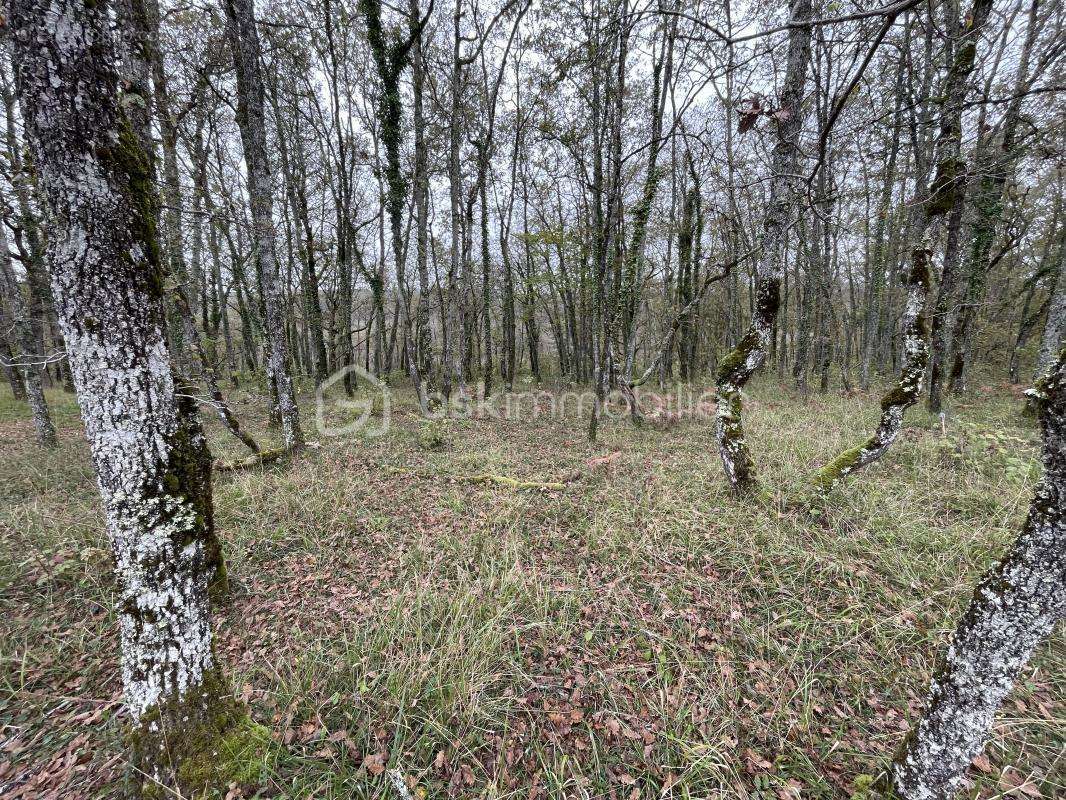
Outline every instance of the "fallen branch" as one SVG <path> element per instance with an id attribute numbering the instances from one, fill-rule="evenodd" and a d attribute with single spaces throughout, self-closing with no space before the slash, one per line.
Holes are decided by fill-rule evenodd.
<path id="1" fill-rule="evenodd" d="M 268 464 L 278 461 L 292 453 L 292 448 L 282 447 L 275 449 L 263 450 L 243 458 L 230 461 L 217 460 L 214 464 L 214 469 L 219 472 L 228 472 L 237 471 Z"/>
<path id="2" fill-rule="evenodd" d="M 174 285 L 173 294 L 183 328 L 185 338 L 195 351 L 201 364 L 202 376 L 212 401 L 211 405 L 215 408 L 221 421 L 228 431 L 241 441 L 254 453 L 260 453 L 261 449 L 259 445 L 246 431 L 242 430 L 239 423 L 222 394 L 214 368 L 207 356 L 197 330 L 189 301 L 181 285 Z"/>
<path id="3" fill-rule="evenodd" d="M 473 476 L 461 476 L 456 479 L 463 482 L 480 483 L 493 483 L 515 489 L 542 489 L 561 490 L 565 488 L 565 484 L 560 482 L 526 481 L 500 475 L 487 473 Z"/>
<path id="4" fill-rule="evenodd" d="M 388 776 L 394 789 L 401 800 L 413 800 L 413 796 L 408 788 L 403 774 L 401 770 L 396 767 L 388 771 Z"/>

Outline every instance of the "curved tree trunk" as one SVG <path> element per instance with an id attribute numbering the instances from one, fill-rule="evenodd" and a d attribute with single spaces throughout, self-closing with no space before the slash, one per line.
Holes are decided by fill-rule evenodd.
<path id="1" fill-rule="evenodd" d="M 798 25 L 811 17 L 811 0 L 796 0 L 792 10 L 792 23 L 797 26 L 790 28 L 786 74 L 777 117 L 776 141 L 773 152 L 769 203 L 763 227 L 762 252 L 757 269 L 755 308 L 749 330 L 736 347 L 720 364 L 716 379 L 718 399 L 715 426 L 717 440 L 725 472 L 733 491 L 739 493 L 751 491 L 756 483 L 754 465 L 744 435 L 742 416 L 742 392 L 750 377 L 766 360 L 779 305 L 784 258 L 785 233 L 792 219 L 796 203 L 795 177 L 799 162 L 799 143 L 803 114 L 801 103 L 810 49 L 811 27 Z"/>
<path id="2" fill-rule="evenodd" d="M 931 360 L 928 405 L 930 411 L 936 413 L 941 410 L 943 393 L 958 280 L 959 244 L 962 209 L 967 187 L 967 169 L 961 157 L 963 111 L 975 63 L 981 33 L 990 13 L 993 0 L 975 0 L 964 20 L 959 21 L 957 4 L 946 4 L 946 26 L 954 47 L 942 91 L 944 99 L 939 132 L 935 147 L 936 172 L 931 189 L 927 212 L 929 216 L 944 214 L 947 219 L 947 235 L 939 289 L 931 323 Z"/>
<path id="3" fill-rule="evenodd" d="M 927 326 L 925 315 L 930 279 L 927 261 L 928 253 L 924 247 L 917 247 L 912 252 L 911 263 L 905 281 L 907 296 L 903 320 L 904 338 L 903 361 L 898 382 L 881 400 L 882 415 L 877 430 L 863 445 L 845 451 L 820 470 L 815 477 L 816 489 L 827 493 L 845 477 L 880 458 L 897 438 L 901 429 L 906 409 L 917 403 L 921 393 L 923 377 L 928 363 Z"/>

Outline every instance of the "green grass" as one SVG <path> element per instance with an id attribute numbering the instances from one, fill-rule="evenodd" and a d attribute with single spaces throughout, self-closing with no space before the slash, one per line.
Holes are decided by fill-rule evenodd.
<path id="1" fill-rule="evenodd" d="M 270 765 L 269 795 L 279 797 L 396 797 L 381 767 L 400 769 L 417 795 L 432 797 L 846 797 L 883 768 L 919 708 L 935 659 L 976 581 L 1018 531 L 1038 476 L 1036 431 L 1016 395 L 995 387 L 957 404 L 942 435 L 939 420 L 912 408 L 902 437 L 881 462 L 851 478 L 825 502 L 810 500 L 809 480 L 816 467 L 869 433 L 877 412 L 876 396 L 799 398 L 767 381 L 756 386 L 747 408 L 747 431 L 759 471 L 775 502 L 757 507 L 729 497 L 708 420 L 634 428 L 619 420 L 602 427 L 599 446 L 586 445 L 584 419 L 459 420 L 425 426 L 402 393 L 385 436 L 326 439 L 287 465 L 216 476 L 216 512 L 236 590 L 217 618 L 218 644 L 236 690 L 285 748 Z M 99 504 L 72 398 L 52 393 L 63 445 L 53 454 L 35 448 L 26 409 L 0 393 L 0 721 L 2 725 L 0 794 L 35 780 L 77 796 L 119 797 L 123 769 L 111 581 Z M 1064 639 L 1061 629 L 1040 651 L 1003 710 L 988 749 L 990 769 L 973 771 L 972 796 L 998 797 L 1019 773 L 1049 798 L 1063 791 Z M 260 439 L 273 442 L 260 398 L 237 392 L 235 411 Z M 462 479 L 480 473 L 568 484 L 561 491 L 524 491 Z M 207 422 L 216 456 L 240 455 L 240 446 L 210 417 Z M 306 405 L 304 423 L 313 432 L 313 407 Z"/>

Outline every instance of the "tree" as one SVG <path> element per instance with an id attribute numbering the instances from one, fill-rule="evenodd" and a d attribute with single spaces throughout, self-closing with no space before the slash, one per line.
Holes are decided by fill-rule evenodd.
<path id="1" fill-rule="evenodd" d="M 1049 250 L 1054 247 L 1056 253 L 1052 257 L 1056 263 L 1055 279 L 1049 301 L 1045 323 L 1042 333 L 1037 363 L 1037 370 L 1044 370 L 1051 363 L 1057 348 L 1061 347 L 1066 335 L 1066 223 L 1059 219 L 1060 227 L 1056 241 L 1048 245 Z"/>
<path id="2" fill-rule="evenodd" d="M 278 271 L 274 229 L 271 166 L 267 155 L 264 95 L 260 61 L 260 45 L 254 17 L 252 0 L 223 0 L 228 22 L 226 29 L 236 71 L 238 99 L 238 120 L 248 174 L 248 187 L 254 232 L 256 259 L 261 278 L 266 334 L 269 342 L 268 365 L 269 378 L 277 397 L 277 407 L 280 415 L 285 445 L 290 450 L 300 449 L 304 443 L 292 380 L 289 370 L 284 307 Z"/>
<path id="3" fill-rule="evenodd" d="M 821 469 L 815 477 L 816 488 L 824 494 L 849 474 L 879 459 L 895 441 L 901 430 L 906 410 L 918 402 L 929 357 L 929 347 L 926 342 L 927 326 L 925 315 L 930 286 L 929 256 L 931 231 L 935 222 L 947 216 L 947 249 L 957 248 L 958 226 L 962 223 L 957 217 L 964 191 L 963 167 L 959 159 L 962 107 L 968 78 L 976 58 L 978 36 L 989 11 L 983 0 L 976 0 L 953 56 L 947 52 L 949 66 L 941 88 L 948 99 L 941 114 L 939 133 L 934 145 L 936 173 L 931 185 L 926 187 L 930 165 L 925 147 L 915 146 L 916 188 L 912 202 L 910 267 L 903 279 L 906 290 L 906 302 L 902 320 L 903 342 L 900 373 L 897 383 L 881 399 L 881 417 L 877 429 L 863 445 L 846 450 Z M 952 290 L 947 283 L 953 279 L 953 254 L 945 255 L 938 305 L 945 302 Z M 931 102 L 927 92 L 923 92 L 926 116 Z M 938 365 L 934 363 L 932 373 L 938 375 Z"/>
<path id="4" fill-rule="evenodd" d="M 732 490 L 737 493 L 750 492 L 756 484 L 755 469 L 744 434 L 742 415 L 742 391 L 753 373 L 765 362 L 780 302 L 786 231 L 791 223 L 796 204 L 795 175 L 798 169 L 800 152 L 799 141 L 803 117 L 802 98 L 810 49 L 811 29 L 806 23 L 811 15 L 811 3 L 807 0 L 795 0 L 792 7 L 786 72 L 776 117 L 776 137 L 772 158 L 770 192 L 760 245 L 762 249 L 758 263 L 755 308 L 749 330 L 734 350 L 720 363 L 716 377 L 718 397 L 715 430 L 724 469 Z"/>
<path id="5" fill-rule="evenodd" d="M 209 610 L 209 587 L 222 576 L 212 513 L 210 455 L 191 400 L 175 375 L 165 334 L 164 277 L 156 228 L 157 203 L 147 156 L 119 102 L 109 6 L 69 0 L 13 0 L 9 7 L 17 64 L 17 83 L 28 140 L 54 226 L 50 240 L 51 281 L 102 499 L 116 568 L 123 688 L 132 728 L 132 759 L 146 794 L 169 790 L 190 794 L 238 780 L 231 756 L 262 736 L 232 694 L 213 649 Z"/>
<path id="6" fill-rule="evenodd" d="M 975 64 L 980 37 L 991 10 L 993 0 L 975 0 L 965 18 L 960 21 L 958 4 L 951 2 L 944 3 L 945 27 L 949 35 L 946 40 L 946 55 L 949 65 L 941 91 L 944 98 L 939 131 L 935 146 L 935 173 L 928 203 L 929 216 L 943 215 L 946 221 L 944 258 L 940 273 L 940 283 L 931 325 L 931 341 L 932 361 L 930 369 L 928 407 L 931 412 L 940 412 L 951 334 L 960 256 L 960 232 L 967 187 L 966 165 L 961 156 L 963 110 Z"/>
<path id="7" fill-rule="evenodd" d="M 408 374 L 417 393 L 420 406 L 426 408 L 426 391 L 416 353 L 405 272 L 402 220 L 403 209 L 406 201 L 407 183 L 400 166 L 400 151 L 402 111 L 400 97 L 399 80 L 412 45 L 420 38 L 423 21 L 412 20 L 409 37 L 389 41 L 382 23 L 380 0 L 359 0 L 358 6 L 366 24 L 368 41 L 381 84 L 377 107 L 381 140 L 385 150 L 385 195 L 384 210 L 388 218 L 391 243 L 403 311 L 404 337 Z"/>
<path id="8" fill-rule="evenodd" d="M 997 711 L 1034 651 L 1066 613 L 1066 348 L 1028 394 L 1039 410 L 1043 445 L 1044 478 L 1036 490 L 1025 525 L 1016 541 L 976 589 L 972 601 L 956 627 L 949 646 L 933 678 L 926 709 L 903 744 L 891 768 L 891 785 L 902 800 L 950 798 L 958 789 L 971 761 L 980 753 Z"/>
<path id="9" fill-rule="evenodd" d="M 57 445 L 56 435 L 43 389 L 42 376 L 44 364 L 44 357 L 30 323 L 26 304 L 12 268 L 11 259 L 6 231 L 0 228 L 0 295 L 7 309 L 17 353 L 11 367 L 22 373 L 22 385 L 30 408 L 38 443 L 44 447 L 51 448 Z"/>

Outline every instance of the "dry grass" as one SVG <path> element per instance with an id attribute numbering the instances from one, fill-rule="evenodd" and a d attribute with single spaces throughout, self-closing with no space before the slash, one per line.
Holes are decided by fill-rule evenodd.
<path id="1" fill-rule="evenodd" d="M 882 768 L 918 710 L 934 659 L 977 578 L 1016 533 L 1038 474 L 1035 431 L 1014 394 L 988 387 L 959 407 L 944 437 L 937 422 L 912 409 L 903 438 L 884 460 L 819 504 L 802 501 L 812 470 L 868 430 L 877 407 L 872 397 L 799 399 L 763 383 L 750 405 L 749 436 L 764 479 L 779 500 L 775 508 L 738 503 L 727 495 L 709 424 L 699 421 L 634 429 L 622 422 L 607 426 L 596 449 L 587 447 L 581 420 L 455 421 L 428 432 L 402 396 L 389 433 L 379 438 L 328 439 L 289 465 L 220 476 L 215 487 L 217 516 L 236 590 L 217 620 L 220 646 L 237 691 L 286 747 L 266 768 L 263 794 L 276 797 L 388 797 L 387 767 L 400 769 L 418 796 L 468 798 L 847 797 Z M 25 411 L 0 394 L 0 632 L 2 644 L 0 796 L 119 797 L 123 772 L 111 585 L 98 503 L 73 402 L 57 393 L 63 446 L 49 455 L 33 447 Z M 985 762 L 974 769 L 972 795 L 990 798 L 1011 791 L 1053 797 L 1064 792 L 1064 644 L 1062 630 L 1039 654 L 999 719 Z M 483 473 L 568 484 L 562 491 L 525 491 L 461 479 Z M 237 412 L 264 436 L 262 406 L 246 397 Z M 209 421 L 216 453 L 238 454 L 238 447 Z"/>

